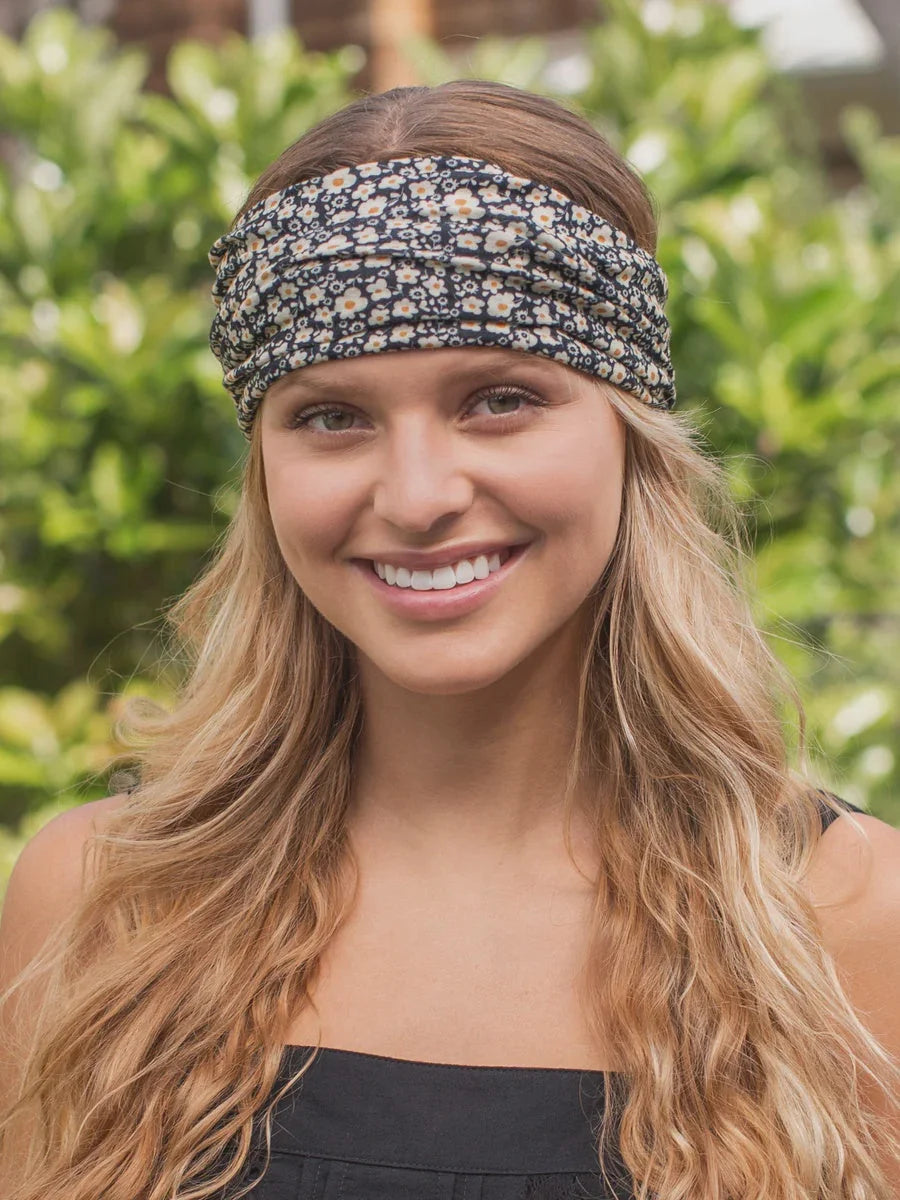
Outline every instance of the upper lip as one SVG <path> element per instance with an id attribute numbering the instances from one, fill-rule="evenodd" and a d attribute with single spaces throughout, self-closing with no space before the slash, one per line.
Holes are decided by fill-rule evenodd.
<path id="1" fill-rule="evenodd" d="M 374 553 L 370 555 L 362 556 L 372 561 L 410 569 L 429 569 L 433 567 L 457 563 L 463 559 L 472 559 L 481 555 L 487 556 L 505 549 L 525 544 L 523 541 L 513 542 L 499 540 L 488 542 L 480 542 L 470 541 L 440 548 L 431 551 L 395 550 Z"/>

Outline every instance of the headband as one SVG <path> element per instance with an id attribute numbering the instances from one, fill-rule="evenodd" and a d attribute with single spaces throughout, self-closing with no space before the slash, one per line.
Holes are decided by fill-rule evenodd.
<path id="1" fill-rule="evenodd" d="M 217 274 L 212 294 L 217 310 L 210 330 L 210 347 L 223 368 L 223 382 L 235 401 L 239 425 L 247 438 L 264 391 L 279 377 L 316 362 L 400 349 L 499 345 L 542 355 L 613 383 L 654 408 L 671 409 L 675 402 L 674 375 L 669 352 L 670 330 L 664 309 L 669 288 L 657 260 L 621 231 L 554 188 L 513 174 L 496 164 L 458 155 L 395 158 L 345 167 L 285 187 L 252 206 L 208 252 Z"/>

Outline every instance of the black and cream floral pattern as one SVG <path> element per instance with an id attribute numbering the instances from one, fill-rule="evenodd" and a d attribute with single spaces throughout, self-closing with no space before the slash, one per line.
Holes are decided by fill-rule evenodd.
<path id="1" fill-rule="evenodd" d="M 554 188 L 510 173 L 496 164 L 460 155 L 397 158 L 346 167 L 288 186 L 253 206 L 211 249 L 208 257 L 217 272 L 212 294 L 217 307 L 209 342 L 224 371 L 223 382 L 235 400 L 239 424 L 248 438 L 258 405 L 271 382 L 295 369 L 328 359 L 404 349 L 499 345 L 539 354 L 612 382 L 655 408 L 671 409 L 676 399 L 666 314 L 667 280 L 657 261 L 620 230 Z"/>

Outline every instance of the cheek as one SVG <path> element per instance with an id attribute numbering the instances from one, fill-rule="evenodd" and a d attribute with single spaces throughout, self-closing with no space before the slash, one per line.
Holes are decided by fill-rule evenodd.
<path id="1" fill-rule="evenodd" d="M 271 516 L 276 537 L 287 565 L 305 590 L 311 571 L 320 571 L 323 558 L 332 557 L 349 531 L 353 510 L 349 489 L 339 486 L 340 478 L 337 472 L 318 472 L 305 464 L 301 471 L 296 464 L 276 462 L 266 465 L 266 483 Z"/>
<path id="2" fill-rule="evenodd" d="M 578 435 L 555 442 L 548 441 L 543 452 L 510 482 L 510 490 L 515 492 L 515 511 L 520 518 L 546 535 L 549 549 L 578 576 L 584 574 L 596 576 L 602 569 L 612 549 L 620 521 L 624 472 L 624 443 L 618 429 L 605 423 L 597 427 L 580 428 Z"/>

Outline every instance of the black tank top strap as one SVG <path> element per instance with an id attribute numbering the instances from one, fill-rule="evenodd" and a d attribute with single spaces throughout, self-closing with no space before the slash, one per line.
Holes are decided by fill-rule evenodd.
<path id="1" fill-rule="evenodd" d="M 835 801 L 846 811 L 864 814 L 865 810 L 858 807 L 842 797 L 823 789 L 816 789 L 817 804 L 819 808 L 823 833 L 840 814 L 835 812 L 818 797 L 828 796 Z"/>

